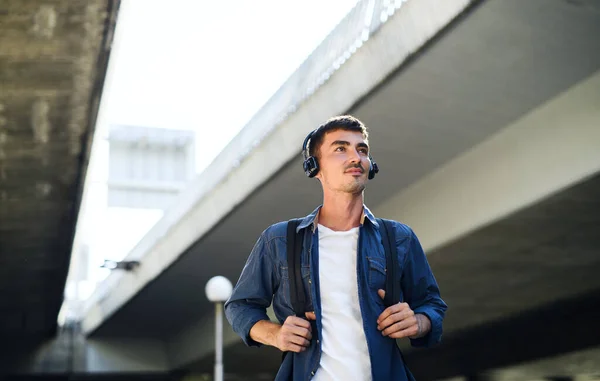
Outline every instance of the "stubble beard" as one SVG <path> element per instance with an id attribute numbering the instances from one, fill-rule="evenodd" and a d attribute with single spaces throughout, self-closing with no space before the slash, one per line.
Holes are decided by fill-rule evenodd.
<path id="1" fill-rule="evenodd" d="M 355 178 L 352 182 L 343 185 L 340 190 L 341 191 L 345 193 L 348 193 L 356 195 L 356 194 L 360 194 L 365 190 L 366 186 L 366 181 L 361 178 Z"/>
<path id="2" fill-rule="evenodd" d="M 368 180 L 363 176 L 355 177 L 351 180 L 345 183 L 341 184 L 336 184 L 338 186 L 332 186 L 333 185 L 327 177 L 318 180 L 322 183 L 323 188 L 327 188 L 336 193 L 342 193 L 356 195 L 362 194 L 366 187 L 367 182 Z"/>

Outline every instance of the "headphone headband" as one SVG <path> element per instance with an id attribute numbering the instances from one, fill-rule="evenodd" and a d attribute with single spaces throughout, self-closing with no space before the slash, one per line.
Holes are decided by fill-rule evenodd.
<path id="1" fill-rule="evenodd" d="M 308 134 L 304 140 L 302 147 L 302 152 L 304 160 L 308 159 L 309 155 L 310 156 L 309 152 L 307 152 L 308 143 L 314 134 L 318 129 L 315 129 Z"/>

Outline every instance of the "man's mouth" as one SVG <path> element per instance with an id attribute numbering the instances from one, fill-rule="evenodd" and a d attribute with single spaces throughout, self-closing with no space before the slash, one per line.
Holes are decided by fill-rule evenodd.
<path id="1" fill-rule="evenodd" d="M 363 172 L 363 170 L 359 168 L 351 168 L 346 171 L 346 173 L 353 174 L 362 174 Z"/>

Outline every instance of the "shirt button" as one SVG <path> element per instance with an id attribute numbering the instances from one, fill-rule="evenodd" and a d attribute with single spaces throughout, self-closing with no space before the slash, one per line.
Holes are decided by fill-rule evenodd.
<path id="1" fill-rule="evenodd" d="M 317 338 L 316 343 L 319 344 L 319 339 L 318 340 Z"/>
<path id="2" fill-rule="evenodd" d="M 311 373 L 311 376 L 314 376 L 315 374 L 315 373 L 313 370 Z"/>
<path id="3" fill-rule="evenodd" d="M 309 284 L 311 284 L 312 283 L 311 279 L 308 280 Z"/>

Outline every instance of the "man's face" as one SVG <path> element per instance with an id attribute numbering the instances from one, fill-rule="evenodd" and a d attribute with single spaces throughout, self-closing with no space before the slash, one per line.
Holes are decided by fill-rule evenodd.
<path id="1" fill-rule="evenodd" d="M 319 150 L 318 160 L 320 169 L 316 177 L 321 181 L 324 191 L 342 192 L 355 194 L 360 193 L 364 190 L 368 179 L 368 174 L 370 166 L 368 142 L 363 137 L 362 133 L 353 131 L 339 130 L 335 130 L 325 134 L 322 145 Z"/>

